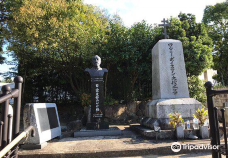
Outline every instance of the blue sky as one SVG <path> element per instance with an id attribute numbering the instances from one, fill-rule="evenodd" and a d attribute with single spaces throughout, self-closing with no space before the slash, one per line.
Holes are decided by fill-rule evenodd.
<path id="1" fill-rule="evenodd" d="M 196 20 L 197 22 L 201 22 L 203 15 L 204 10 L 207 5 L 213 5 L 217 3 L 224 2 L 226 1 L 224 0 L 84 0 L 84 2 L 88 4 L 92 4 L 100 7 L 104 9 L 107 9 L 110 14 L 115 14 L 117 13 L 122 19 L 125 25 L 129 27 L 135 23 L 144 20 L 151 24 L 159 24 L 163 18 L 177 17 L 180 12 L 185 13 L 191 13 L 195 15 L 196 16 Z M 0 72 L 4 72 L 8 71 L 10 66 L 5 64 L 1 64 L 3 65 L 0 65 Z M 11 59 L 5 55 L 4 56 L 9 60 Z M 2 78 L 0 75 L 0 80 L 2 80 Z"/>
<path id="2" fill-rule="evenodd" d="M 120 15 L 120 16 L 123 20 L 125 25 L 130 27 L 134 23 L 142 21 L 143 19 L 147 21 L 147 23 L 153 24 L 156 23 L 158 24 L 164 18 L 177 17 L 180 12 L 185 13 L 191 13 L 197 16 L 196 17 L 197 22 L 200 22 L 202 19 L 204 10 L 207 5 L 213 5 L 217 3 L 224 2 L 226 1 L 224 0 L 84 0 L 84 2 L 88 4 L 92 4 L 108 10 L 110 14 L 114 14 L 116 13 Z"/>

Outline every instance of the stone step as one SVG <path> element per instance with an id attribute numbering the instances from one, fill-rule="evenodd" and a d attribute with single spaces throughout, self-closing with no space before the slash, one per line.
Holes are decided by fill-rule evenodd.
<path id="1" fill-rule="evenodd" d="M 137 156 L 150 155 L 156 154 L 157 155 L 175 155 L 192 153 L 192 150 L 182 150 L 178 153 L 174 153 L 171 149 L 171 145 L 176 141 L 174 140 L 153 140 L 144 138 L 136 133 L 129 130 L 129 126 L 117 126 L 122 131 L 122 135 L 118 136 L 106 136 L 84 137 L 76 137 L 78 138 L 70 137 L 64 137 L 60 139 L 57 139 L 47 142 L 47 146 L 45 148 L 37 150 L 25 150 L 19 149 L 19 158 L 61 158 L 65 157 L 70 158 L 91 158 L 98 157 L 96 158 L 107 157 L 128 157 L 132 156 L 133 157 Z M 202 144 L 210 144 L 210 140 L 208 139 L 206 140 L 181 140 L 180 143 L 187 144 L 193 144 L 197 145 Z M 210 150 L 194 150 L 194 153 L 204 153 Z"/>
<path id="2" fill-rule="evenodd" d="M 164 140 L 166 139 L 171 140 L 175 140 L 177 139 L 175 135 L 175 131 L 173 130 L 161 130 L 160 132 L 156 132 L 153 130 L 143 126 L 139 125 L 130 125 L 130 128 L 138 133 L 143 136 L 147 138 L 158 140 Z M 185 139 L 190 139 L 189 137 L 193 135 L 198 136 L 196 137 L 200 137 L 199 134 L 199 130 L 187 129 L 184 130 L 184 135 Z"/>

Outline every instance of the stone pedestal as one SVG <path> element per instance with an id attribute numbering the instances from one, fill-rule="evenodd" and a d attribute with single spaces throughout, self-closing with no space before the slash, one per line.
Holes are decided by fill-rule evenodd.
<path id="1" fill-rule="evenodd" d="M 92 77 L 91 80 L 91 105 L 92 103 L 90 117 L 90 122 L 87 123 L 86 128 L 87 130 L 104 129 L 108 129 L 109 127 L 109 126 L 108 122 L 105 122 L 104 119 L 105 112 L 104 107 L 104 85 L 103 76 L 98 76 L 100 77 Z"/>
<path id="2" fill-rule="evenodd" d="M 209 137 L 209 130 L 207 126 L 200 126 L 199 130 L 200 132 L 200 137 L 203 139 L 208 139 Z"/>
<path id="3" fill-rule="evenodd" d="M 192 98 L 189 98 L 189 95 L 185 65 L 182 45 L 181 41 L 169 39 L 164 39 L 166 40 L 161 40 L 156 44 L 152 50 L 152 101 L 147 104 L 146 109 L 146 118 L 142 121 L 142 125 L 144 125 L 153 129 L 154 125 L 159 126 L 163 129 L 167 129 L 172 128 L 168 125 L 169 119 L 168 114 L 176 112 L 181 113 L 184 120 L 189 119 L 193 119 L 193 115 L 198 108 L 201 108 L 201 103 L 196 100 Z"/>
<path id="4" fill-rule="evenodd" d="M 175 131 L 177 139 L 184 139 L 184 130 L 182 126 L 178 126 L 180 127 L 176 127 Z"/>
<path id="5" fill-rule="evenodd" d="M 82 129 L 79 131 L 74 132 L 74 137 L 87 137 L 102 136 L 117 136 L 122 135 L 122 131 L 117 127 L 111 127 L 108 129 L 100 129 L 92 130 Z"/>
<path id="6" fill-rule="evenodd" d="M 58 114 L 57 107 L 55 103 L 29 103 L 25 105 L 24 110 L 23 121 L 24 125 L 24 129 L 28 128 L 29 126 L 33 126 L 35 129 L 35 137 L 31 137 L 30 134 L 28 138 L 25 142 L 26 144 L 33 145 L 34 148 L 37 148 L 44 147 L 43 143 L 44 143 L 56 137 L 62 136 L 61 135 L 61 128 L 59 119 Z"/>
<path id="7" fill-rule="evenodd" d="M 170 120 L 168 116 L 167 115 L 171 113 L 178 112 L 182 114 L 184 120 L 192 120 L 193 118 L 193 114 L 195 114 L 195 111 L 202 107 L 201 103 L 196 100 L 193 98 L 181 98 L 177 99 L 162 99 L 154 100 L 150 102 L 147 103 L 146 108 L 146 117 L 142 120 L 141 124 L 152 129 L 154 125 L 160 126 L 163 129 L 171 129 L 172 127 L 168 124 Z"/>

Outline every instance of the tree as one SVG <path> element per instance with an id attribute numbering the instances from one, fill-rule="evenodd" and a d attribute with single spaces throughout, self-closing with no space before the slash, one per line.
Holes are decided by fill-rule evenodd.
<path id="1" fill-rule="evenodd" d="M 13 82 L 11 78 L 7 77 L 6 77 L 3 82 L 8 83 L 12 83 Z"/>
<path id="2" fill-rule="evenodd" d="M 223 85 L 228 85 L 228 62 L 227 64 L 228 58 L 228 8 L 228 1 L 221 3 L 217 3 L 217 4 L 213 6 L 214 5 L 207 6 L 204 11 L 203 21 L 207 27 L 208 28 L 209 36 L 212 38 L 214 46 L 213 53 L 214 69 L 218 71 L 218 74 L 216 79 L 221 82 L 222 82 Z"/>
<path id="3" fill-rule="evenodd" d="M 196 98 L 198 100 L 204 103 L 206 98 L 205 93 L 205 87 L 204 89 L 202 82 L 198 79 L 197 75 L 198 76 L 207 69 L 211 67 L 213 65 L 212 58 L 212 49 L 213 51 L 212 39 L 208 36 L 206 26 L 202 23 L 196 23 L 195 16 L 191 14 L 180 13 L 177 20 L 177 18 L 171 18 L 170 21 L 171 26 L 168 29 L 168 33 L 170 37 L 170 38 L 177 39 L 181 41 L 183 45 L 183 50 L 185 62 L 186 71 L 188 79 L 188 82 L 190 97 Z"/>
<path id="4" fill-rule="evenodd" d="M 203 23 L 196 23 L 195 19 L 195 15 L 189 14 L 180 13 L 178 16 L 179 19 L 175 18 L 171 18 L 170 21 L 171 26 L 169 27 L 168 28 L 168 33 L 171 39 L 177 39 L 181 41 L 183 45 L 183 48 L 185 61 L 187 76 L 189 77 L 195 75 L 195 76 L 199 76 L 202 72 L 208 68 L 210 68 L 212 64 L 212 41 L 208 35 L 207 32 L 206 28 Z"/>
<path id="5" fill-rule="evenodd" d="M 83 92 L 86 87 L 86 83 L 83 79 L 84 75 L 84 68 L 88 65 L 90 57 L 94 55 L 93 53 L 97 48 L 96 42 L 102 40 L 107 25 L 107 20 L 100 9 L 90 5 L 86 5 L 80 0 L 75 0 L 71 1 L 65 0 L 17 0 L 9 7 L 9 16 L 12 20 L 7 21 L 7 32 L 4 34 L 10 45 L 7 49 L 11 50 L 15 54 L 15 58 L 19 61 L 18 68 L 19 74 L 23 76 L 25 80 L 29 72 L 32 71 L 31 66 L 34 61 L 34 66 L 37 65 L 33 70 L 33 76 L 47 76 L 41 73 L 44 72 L 54 72 L 55 74 L 59 74 L 58 78 L 63 78 L 70 86 L 74 95 L 79 96 Z M 51 78 L 45 78 L 51 82 Z M 8 0 L 8 4 L 13 1 Z"/>
<path id="6" fill-rule="evenodd" d="M 108 93 L 111 94 L 115 98 L 121 100 L 130 101 L 134 99 L 141 99 L 146 97 L 152 93 L 148 93 L 142 97 L 143 93 L 144 87 L 150 85 L 151 87 L 151 75 L 144 75 L 147 74 L 151 74 L 151 50 L 153 45 L 155 44 L 154 37 L 155 32 L 152 26 L 143 21 L 135 24 L 129 28 L 126 28 L 122 23 L 120 18 L 116 15 L 110 19 L 108 30 L 106 33 L 106 41 L 101 44 L 98 54 L 100 54 L 104 59 L 105 64 L 109 70 L 108 77 L 108 87 L 107 85 Z"/>
<path id="7" fill-rule="evenodd" d="M 3 64 L 3 61 L 6 59 L 2 56 L 3 52 L 3 46 L 4 42 L 3 31 L 5 26 L 6 18 L 7 18 L 6 13 L 5 1 L 4 0 L 0 0 L 0 64 Z"/>

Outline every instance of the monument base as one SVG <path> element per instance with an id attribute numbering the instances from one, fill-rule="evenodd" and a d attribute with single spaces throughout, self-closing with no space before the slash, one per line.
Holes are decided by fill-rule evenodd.
<path id="1" fill-rule="evenodd" d="M 138 133 L 144 137 L 155 140 L 176 140 L 178 139 L 175 133 L 175 131 L 174 129 L 170 130 L 160 130 L 159 132 L 155 132 L 154 130 L 149 129 L 149 128 L 138 125 L 130 125 L 130 128 L 134 131 Z M 200 133 L 199 129 L 184 129 L 184 139 L 193 139 L 192 136 L 192 135 L 195 136 L 200 137 Z M 206 138 L 204 139 L 209 139 L 207 138 Z M 195 137 L 194 139 L 196 139 Z"/>
<path id="2" fill-rule="evenodd" d="M 117 127 L 111 127 L 108 129 L 100 129 L 92 130 L 82 129 L 79 131 L 74 132 L 74 137 L 87 137 L 102 136 L 117 136 L 122 135 L 122 131 Z"/>
<path id="3" fill-rule="evenodd" d="M 86 130 L 92 130 L 105 129 L 109 129 L 109 123 L 104 121 L 100 121 L 102 122 L 95 122 L 87 123 L 86 126 Z"/>
<path id="4" fill-rule="evenodd" d="M 148 127 L 152 129 L 155 127 L 153 126 L 158 126 L 162 128 L 160 129 L 169 129 L 173 128 L 169 125 L 169 120 L 168 114 L 176 112 L 180 113 L 185 121 L 188 120 L 192 120 L 193 118 L 193 113 L 194 115 L 198 108 L 202 108 L 202 104 L 198 101 L 193 98 L 180 98 L 176 99 L 161 99 L 153 100 L 147 103 L 146 108 L 146 118 L 145 118 L 141 121 L 141 125 Z"/>
<path id="5" fill-rule="evenodd" d="M 47 142 L 43 142 L 45 143 L 37 144 L 25 144 L 21 145 L 21 148 L 25 150 L 31 150 L 38 149 L 42 149 L 47 146 Z"/>

